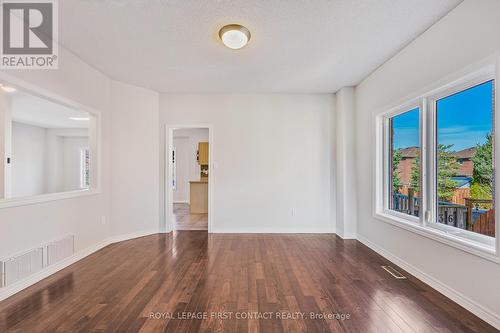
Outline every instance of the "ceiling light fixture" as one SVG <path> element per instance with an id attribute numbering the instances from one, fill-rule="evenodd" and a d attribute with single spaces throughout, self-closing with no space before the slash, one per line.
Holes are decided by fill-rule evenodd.
<path id="1" fill-rule="evenodd" d="M 245 46 L 249 41 L 251 37 L 250 31 L 245 27 L 241 25 L 237 24 L 231 24 L 223 27 L 219 30 L 219 36 L 225 46 L 232 49 L 239 49 Z"/>
<path id="2" fill-rule="evenodd" d="M 70 120 L 79 121 L 88 121 L 91 119 L 87 117 L 69 117 Z"/>
<path id="3" fill-rule="evenodd" d="M 4 91 L 8 93 L 12 93 L 16 91 L 16 88 L 8 86 L 0 85 L 0 88 Z"/>

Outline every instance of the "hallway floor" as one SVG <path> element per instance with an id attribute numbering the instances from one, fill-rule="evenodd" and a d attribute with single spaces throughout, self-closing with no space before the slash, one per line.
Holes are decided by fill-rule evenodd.
<path id="1" fill-rule="evenodd" d="M 174 225 L 174 230 L 208 230 L 208 214 L 189 214 L 189 204 L 181 203 L 174 203 L 174 214 L 175 218 Z"/>

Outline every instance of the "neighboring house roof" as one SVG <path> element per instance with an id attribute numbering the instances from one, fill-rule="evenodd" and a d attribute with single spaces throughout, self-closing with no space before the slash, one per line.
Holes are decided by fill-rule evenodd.
<path id="1" fill-rule="evenodd" d="M 407 148 L 402 149 L 398 150 L 400 151 L 403 158 L 415 158 L 418 156 L 419 148 L 420 147 L 409 147 Z"/>
<path id="2" fill-rule="evenodd" d="M 475 155 L 477 148 L 475 147 L 471 147 L 455 152 L 454 151 L 454 155 L 458 158 L 456 159 L 471 159 Z M 418 156 L 418 153 L 420 148 L 418 147 L 409 147 L 398 150 L 400 151 L 403 158 L 414 158 Z"/>
<path id="3" fill-rule="evenodd" d="M 471 147 L 455 152 L 454 155 L 459 159 L 471 159 L 475 155 L 477 148 L 475 147 Z"/>
<path id="4" fill-rule="evenodd" d="M 472 159 L 477 151 L 477 147 L 471 147 L 453 153 L 460 162 L 460 167 L 457 173 L 457 177 L 463 177 L 468 178 L 472 177 L 473 173 L 473 164 Z M 415 146 L 413 147 L 409 147 L 399 150 L 403 159 L 398 167 L 401 180 L 404 185 L 408 184 L 410 180 L 411 174 L 411 169 L 412 163 L 408 164 L 403 161 L 405 160 L 410 161 L 414 159 L 418 156 L 420 148 Z M 460 186 L 466 185 L 465 183 Z"/>

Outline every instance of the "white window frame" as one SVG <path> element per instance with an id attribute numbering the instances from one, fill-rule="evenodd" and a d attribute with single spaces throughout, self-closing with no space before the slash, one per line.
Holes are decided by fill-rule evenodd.
<path id="1" fill-rule="evenodd" d="M 71 108 L 89 113 L 89 139 L 90 161 L 90 185 L 88 189 L 75 190 L 63 192 L 42 194 L 28 197 L 18 197 L 14 198 L 0 199 L 0 209 L 9 209 L 7 208 L 31 205 L 86 196 L 101 194 L 101 111 L 67 98 L 36 85 L 32 84 L 6 73 L 0 72 L 0 80 L 17 89 L 41 98 L 49 100 L 55 103 L 64 105 Z"/>
<path id="2" fill-rule="evenodd" d="M 418 217 L 409 215 L 392 210 L 389 208 L 391 191 L 390 187 L 392 174 L 391 176 L 392 169 L 390 165 L 390 119 L 418 108 L 419 110 L 419 137 L 420 153 L 422 156 L 422 133 L 421 129 L 422 125 L 422 111 L 423 105 L 417 99 L 396 108 L 381 116 L 380 120 L 382 128 L 382 138 L 383 142 L 382 153 L 384 157 L 382 161 L 383 165 L 382 167 L 384 171 L 382 175 L 382 179 L 383 183 L 382 188 L 382 206 L 384 214 L 395 217 L 395 218 L 404 220 L 408 223 L 420 223 L 422 214 Z"/>
<path id="3" fill-rule="evenodd" d="M 375 152 L 375 182 L 374 217 L 378 219 L 463 250 L 480 256 L 500 264 L 500 248 L 499 213 L 496 209 L 496 234 L 494 238 L 443 224 L 437 222 L 437 214 L 436 153 L 435 148 L 437 144 L 436 111 L 436 104 L 438 100 L 468 89 L 483 83 L 493 80 L 495 84 L 494 131 L 498 137 L 500 119 L 499 115 L 498 100 L 499 92 L 497 74 L 497 66 L 490 64 L 476 71 L 463 75 L 459 78 L 421 95 L 403 104 L 380 113 L 375 116 L 376 129 Z M 420 217 L 416 217 L 390 210 L 389 206 L 390 184 L 389 180 L 390 174 L 389 119 L 396 116 L 412 110 L 417 107 L 420 109 L 420 122 L 419 127 L 421 166 L 421 172 Z M 500 144 L 494 146 L 495 166 L 500 165 Z M 500 199 L 500 184 L 497 180 L 495 190 L 497 194 L 495 198 L 495 207 L 499 207 Z"/>
<path id="4" fill-rule="evenodd" d="M 427 165 L 425 168 L 428 172 L 427 182 L 428 188 L 426 195 L 427 200 L 426 205 L 430 215 L 427 219 L 424 219 L 424 225 L 428 226 L 459 237 L 470 240 L 472 242 L 481 244 L 491 248 L 495 248 L 495 238 L 488 237 L 480 234 L 446 225 L 435 221 L 437 214 L 437 180 L 436 149 L 430 149 L 427 153 Z M 427 97 L 428 111 L 429 116 L 426 122 L 429 146 L 435 148 L 438 143 L 436 122 L 437 112 L 437 102 L 442 99 L 495 79 L 495 72 L 482 72 L 472 77 L 460 80 Z M 496 113 L 495 105 L 492 112 Z M 498 236 L 498 229 L 496 229 L 496 236 Z"/>

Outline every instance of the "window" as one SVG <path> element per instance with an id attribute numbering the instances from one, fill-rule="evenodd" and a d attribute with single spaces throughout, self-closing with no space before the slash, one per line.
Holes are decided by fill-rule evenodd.
<path id="1" fill-rule="evenodd" d="M 419 117 L 420 111 L 418 107 L 409 111 L 394 116 L 389 119 L 390 150 L 389 159 L 390 168 L 389 185 L 389 209 L 394 211 L 413 216 L 420 216 L 419 190 L 420 186 L 420 161 Z"/>
<path id="2" fill-rule="evenodd" d="M 494 177 L 493 148 L 494 144 L 493 131 L 494 82 L 491 80 L 438 99 L 434 102 L 436 122 L 436 144 L 433 148 L 436 161 L 435 182 L 434 191 L 437 198 L 437 222 L 455 228 L 459 231 L 464 230 L 490 237 L 495 237 L 494 193 L 493 188 L 495 181 Z M 470 182 L 470 186 L 462 187 L 464 180 Z"/>
<path id="3" fill-rule="evenodd" d="M 493 255 L 498 262 L 499 251 L 496 247 L 495 195 L 496 191 L 495 166 L 495 69 L 487 68 L 417 98 L 378 117 L 376 197 L 376 215 L 384 220 L 444 242 L 486 256 Z"/>

